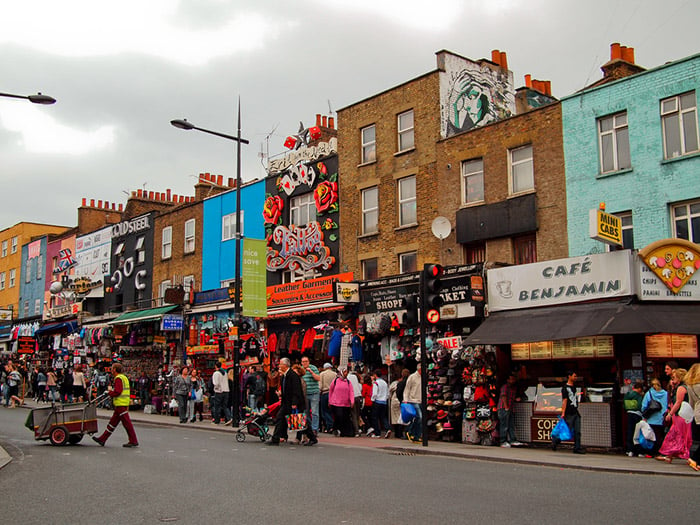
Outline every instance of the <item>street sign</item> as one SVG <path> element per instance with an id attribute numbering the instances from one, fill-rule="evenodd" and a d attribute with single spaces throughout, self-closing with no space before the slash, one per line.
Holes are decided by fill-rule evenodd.
<path id="1" fill-rule="evenodd" d="M 429 309 L 426 315 L 426 317 L 427 321 L 433 324 L 439 322 L 440 318 L 440 314 L 438 310 L 434 309 Z"/>

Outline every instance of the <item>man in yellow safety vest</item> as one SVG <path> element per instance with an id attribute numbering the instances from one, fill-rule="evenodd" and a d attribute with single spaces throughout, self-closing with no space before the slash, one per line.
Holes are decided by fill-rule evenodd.
<path id="1" fill-rule="evenodd" d="M 122 445 L 127 448 L 138 447 L 139 443 L 132 423 L 128 412 L 130 401 L 130 387 L 128 378 L 123 373 L 123 366 L 119 363 L 114 363 L 111 368 L 115 380 L 113 386 L 108 387 L 108 393 L 112 398 L 114 409 L 112 416 L 103 434 L 99 437 L 93 437 L 92 439 L 101 446 L 104 446 L 109 436 L 113 433 L 120 421 L 121 421 L 128 435 L 128 442 Z"/>

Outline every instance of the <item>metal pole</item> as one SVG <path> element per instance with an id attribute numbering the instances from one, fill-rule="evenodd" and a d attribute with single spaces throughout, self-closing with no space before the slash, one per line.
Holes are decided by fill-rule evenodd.
<path id="1" fill-rule="evenodd" d="M 421 359 L 419 364 L 421 372 L 421 400 L 422 446 L 427 447 L 428 445 L 427 405 L 427 355 L 426 334 L 428 326 L 426 319 L 427 305 L 426 307 L 425 278 L 425 269 L 420 274 L 419 289 L 420 305 L 419 303 L 420 318 L 419 316 Z"/>
<path id="2" fill-rule="evenodd" d="M 234 357 L 233 355 L 234 369 L 233 385 L 234 391 L 233 396 L 234 402 L 233 411 L 233 415 L 234 426 L 238 425 L 239 420 L 240 396 L 239 378 L 240 376 L 240 351 L 241 301 L 241 270 L 240 266 L 241 246 L 241 233 L 240 229 L 241 215 L 241 121 L 240 96 L 238 102 L 238 113 L 236 146 L 237 160 L 236 183 L 236 209 L 235 252 L 235 291 L 234 314 L 234 322 L 237 329 L 237 335 L 234 341 Z"/>

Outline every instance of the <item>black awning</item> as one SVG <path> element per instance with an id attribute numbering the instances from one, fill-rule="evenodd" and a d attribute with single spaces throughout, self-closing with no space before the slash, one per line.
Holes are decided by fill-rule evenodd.
<path id="1" fill-rule="evenodd" d="M 64 322 L 58 322 L 45 325 L 34 331 L 34 335 L 40 335 L 44 334 L 57 332 L 62 331 L 66 331 L 69 333 L 73 333 L 78 331 L 78 326 L 77 321 L 68 321 Z"/>
<path id="2" fill-rule="evenodd" d="M 467 339 L 467 344 L 505 344 L 557 340 L 598 335 L 670 333 L 689 334 L 700 334 L 700 304 L 643 304 L 614 301 L 608 302 L 587 303 L 519 310 L 514 310 L 492 313 Z"/>

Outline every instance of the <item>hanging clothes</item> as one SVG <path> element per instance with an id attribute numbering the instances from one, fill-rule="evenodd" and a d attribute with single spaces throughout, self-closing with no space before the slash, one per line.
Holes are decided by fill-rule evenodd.
<path id="1" fill-rule="evenodd" d="M 299 351 L 299 343 L 300 333 L 299 331 L 295 331 L 291 336 L 288 349 L 290 353 L 295 351 Z"/>
<path id="2" fill-rule="evenodd" d="M 358 335 L 354 335 L 351 340 L 350 344 L 352 360 L 355 362 L 360 362 L 363 360 L 362 341 Z"/>
<path id="3" fill-rule="evenodd" d="M 301 345 L 301 352 L 303 353 L 312 351 L 316 335 L 316 332 L 314 328 L 309 328 L 304 335 Z"/>
<path id="4" fill-rule="evenodd" d="M 277 334 L 273 333 L 268 337 L 267 346 L 267 351 L 269 355 L 270 355 L 276 352 L 277 350 L 278 341 Z"/>
<path id="5" fill-rule="evenodd" d="M 328 345 L 328 355 L 331 357 L 340 358 L 340 351 L 343 335 L 342 330 L 337 329 L 332 332 Z"/>

